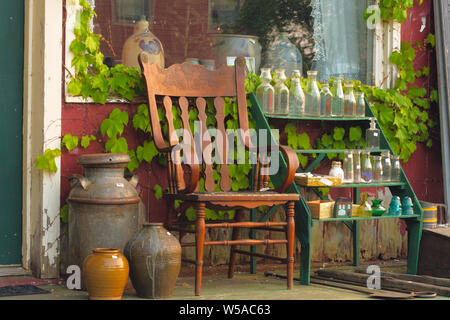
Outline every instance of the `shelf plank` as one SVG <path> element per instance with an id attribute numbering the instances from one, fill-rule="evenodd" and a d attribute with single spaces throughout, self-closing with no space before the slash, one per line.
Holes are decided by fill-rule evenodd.
<path id="1" fill-rule="evenodd" d="M 407 184 L 404 182 L 373 182 L 375 183 L 370 183 L 350 184 L 344 184 L 337 186 L 324 186 L 322 187 L 333 188 L 355 188 L 376 187 L 403 187 Z M 301 185 L 297 184 L 297 185 L 301 187 L 312 188 L 319 188 L 317 187 L 313 187 Z"/>
<path id="2" fill-rule="evenodd" d="M 349 151 L 349 149 L 315 149 L 317 150 L 311 149 L 307 149 L 305 150 L 295 150 L 296 153 L 301 154 L 319 154 L 326 153 L 324 154 L 335 153 L 343 153 L 347 151 Z M 360 150 L 368 150 L 372 153 L 379 153 L 383 151 L 390 151 L 387 149 L 357 149 Z"/>
<path id="3" fill-rule="evenodd" d="M 354 221 L 371 220 L 392 219 L 405 219 L 418 218 L 421 216 L 416 214 L 411 214 L 413 215 L 401 215 L 393 216 L 387 215 L 372 217 L 361 217 L 353 216 L 355 217 L 337 218 L 316 219 L 312 219 L 312 221 L 316 222 L 317 221 L 334 221 L 338 222 L 342 221 Z"/>
<path id="4" fill-rule="evenodd" d="M 371 117 L 306 117 L 302 116 L 302 117 L 298 116 L 282 115 L 265 115 L 267 119 L 268 118 L 280 119 L 295 120 L 305 120 L 326 121 L 370 121 Z"/>

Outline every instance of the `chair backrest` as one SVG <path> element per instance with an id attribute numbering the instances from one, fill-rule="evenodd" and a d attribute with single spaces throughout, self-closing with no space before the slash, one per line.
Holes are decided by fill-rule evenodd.
<path id="1" fill-rule="evenodd" d="M 236 97 L 239 128 L 244 132 L 248 132 L 249 126 L 246 91 L 245 93 L 246 65 L 245 57 L 238 57 L 235 61 L 235 67 L 223 66 L 216 70 L 209 70 L 203 66 L 189 63 L 175 64 L 166 69 L 162 69 L 156 64 L 149 64 L 146 52 L 139 54 L 139 60 L 147 88 L 149 113 L 153 136 L 156 147 L 159 151 L 168 153 L 169 171 L 169 192 L 175 193 L 186 191 L 186 186 L 180 161 L 180 151 L 175 148 L 179 143 L 174 122 L 176 115 L 173 111 L 174 106 L 179 108 L 182 125 L 184 130 L 182 136 L 184 144 L 190 146 L 192 155 L 199 161 L 197 156 L 200 150 L 205 184 L 205 191 L 210 192 L 216 191 L 216 184 L 213 177 L 214 170 L 212 160 L 212 139 L 207 130 L 207 100 L 213 100 L 217 125 L 217 134 L 214 138 L 216 145 L 216 153 L 214 157 L 220 157 L 220 169 L 220 190 L 225 191 L 231 191 L 228 163 L 229 148 L 227 139 L 217 139 L 220 131 L 221 137 L 227 137 L 226 127 L 225 102 L 224 97 Z M 195 140 L 189 124 L 189 113 L 190 109 L 197 109 L 202 134 L 201 147 Z M 157 97 L 162 97 L 162 106 L 165 111 L 165 119 L 168 129 L 167 143 L 163 136 L 158 113 Z M 240 137 L 247 150 L 254 148 L 249 136 L 245 135 Z M 193 191 L 193 186 L 189 186 L 189 191 Z"/>

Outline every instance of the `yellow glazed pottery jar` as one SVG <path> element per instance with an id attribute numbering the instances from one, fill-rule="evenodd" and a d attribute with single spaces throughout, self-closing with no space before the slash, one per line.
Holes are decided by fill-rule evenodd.
<path id="1" fill-rule="evenodd" d="M 128 279 L 129 271 L 129 264 L 126 258 L 121 254 L 119 249 L 113 248 L 94 248 L 93 253 L 86 257 L 83 266 L 83 274 L 90 300 L 121 300 Z"/>
<path id="2" fill-rule="evenodd" d="M 149 22 L 142 18 L 135 26 L 133 35 L 128 38 L 124 44 L 122 51 L 122 64 L 128 67 L 133 67 L 140 68 L 138 60 L 138 55 L 142 52 L 146 52 L 149 57 L 150 63 L 157 63 L 162 69 L 165 66 L 163 46 L 159 39 L 151 32 L 149 30 Z"/>

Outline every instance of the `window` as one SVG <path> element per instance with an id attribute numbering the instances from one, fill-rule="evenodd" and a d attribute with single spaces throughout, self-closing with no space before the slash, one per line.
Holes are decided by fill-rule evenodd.
<path id="1" fill-rule="evenodd" d="M 94 32 L 102 34 L 101 50 L 108 65 L 123 64 L 137 66 L 137 58 L 132 63 L 125 57 L 128 51 L 133 58 L 137 56 L 136 50 L 147 50 L 161 56 L 160 60 L 154 60 L 166 67 L 186 61 L 202 64 L 209 68 L 216 68 L 223 64 L 232 64 L 234 57 L 240 55 L 248 56 L 248 65 L 250 70 L 258 74 L 261 67 L 282 67 L 288 70 L 295 68 L 301 69 L 304 77 L 307 70 L 318 70 L 319 80 L 324 81 L 331 77 L 342 76 L 352 80 L 360 80 L 364 83 L 373 84 L 382 76 L 377 70 L 380 49 L 376 44 L 381 39 L 373 34 L 377 31 L 368 28 L 362 13 L 374 0 L 176 0 L 89 0 L 99 16 L 92 23 Z M 145 26 L 157 39 L 147 38 L 143 41 L 134 42 L 135 49 L 130 49 L 126 43 L 135 33 L 141 33 Z M 77 9 L 68 10 L 66 38 L 70 43 L 70 27 Z M 70 52 L 65 56 L 70 57 Z"/>

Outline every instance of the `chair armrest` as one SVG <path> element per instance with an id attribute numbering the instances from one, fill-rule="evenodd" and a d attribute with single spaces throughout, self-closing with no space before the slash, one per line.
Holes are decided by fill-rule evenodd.
<path id="1" fill-rule="evenodd" d="M 279 149 L 283 155 L 287 165 L 287 170 L 286 175 L 284 181 L 281 186 L 275 189 L 276 192 L 283 193 L 291 186 L 294 181 L 295 178 L 295 174 L 299 166 L 299 161 L 296 153 L 294 150 L 287 146 L 279 145 Z"/>

